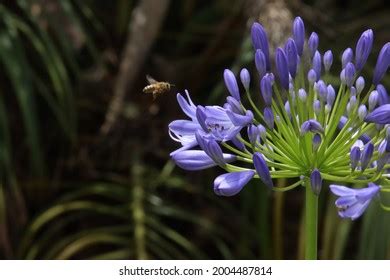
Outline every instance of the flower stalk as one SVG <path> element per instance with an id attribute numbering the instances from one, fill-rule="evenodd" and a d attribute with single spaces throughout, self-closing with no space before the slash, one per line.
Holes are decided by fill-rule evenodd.
<path id="1" fill-rule="evenodd" d="M 305 235 L 304 233 L 305 239 L 305 260 L 313 260 L 317 259 L 318 222 L 318 196 L 313 192 L 309 178 L 305 182 Z"/>

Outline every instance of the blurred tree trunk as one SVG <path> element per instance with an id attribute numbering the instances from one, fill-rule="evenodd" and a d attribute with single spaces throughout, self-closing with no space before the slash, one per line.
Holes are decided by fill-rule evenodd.
<path id="1" fill-rule="evenodd" d="M 159 30 L 169 6 L 170 0 L 141 0 L 137 6 L 133 11 L 129 24 L 129 29 L 125 46 L 121 57 L 118 75 L 114 86 L 113 95 L 108 108 L 103 125 L 102 124 L 100 131 L 104 136 L 110 132 L 122 110 L 126 92 L 133 85 L 141 67 L 142 67 L 149 51 L 157 37 Z"/>

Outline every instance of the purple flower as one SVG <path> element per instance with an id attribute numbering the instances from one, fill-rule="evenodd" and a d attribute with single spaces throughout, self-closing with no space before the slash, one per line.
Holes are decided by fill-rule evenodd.
<path id="1" fill-rule="evenodd" d="M 381 124 L 389 124 L 390 122 L 390 104 L 385 104 L 375 109 L 364 118 L 365 122 Z"/>
<path id="2" fill-rule="evenodd" d="M 230 96 L 229 95 L 226 99 L 227 103 L 225 103 L 224 107 L 228 112 L 229 110 L 231 111 L 238 114 L 244 114 L 244 111 L 242 107 L 241 106 L 240 102 L 238 101 L 234 98 Z M 207 130 L 208 129 L 204 130 L 207 131 Z"/>
<path id="3" fill-rule="evenodd" d="M 255 53 L 255 65 L 258 72 L 260 76 L 261 79 L 265 74 L 267 70 L 267 68 L 266 59 L 264 54 L 262 50 L 261 49 L 257 49 Z"/>
<path id="4" fill-rule="evenodd" d="M 351 87 L 353 84 L 356 71 L 355 66 L 350 62 L 346 64 L 345 71 L 345 82 L 348 87 Z"/>
<path id="5" fill-rule="evenodd" d="M 223 167 L 226 163 L 224 159 L 224 158 L 222 150 L 216 141 L 211 137 L 206 134 L 207 135 L 201 135 L 201 131 L 196 131 L 195 135 L 197 142 L 204 152 L 217 164 Z"/>
<path id="6" fill-rule="evenodd" d="M 359 106 L 358 111 L 358 116 L 361 121 L 365 121 L 364 120 L 367 115 L 367 107 L 363 104 Z"/>
<path id="7" fill-rule="evenodd" d="M 263 97 L 266 106 L 271 106 L 272 104 L 272 87 L 270 79 L 269 80 L 268 76 L 264 76 L 261 80 L 260 85 L 261 93 Z"/>
<path id="8" fill-rule="evenodd" d="M 267 186 L 271 188 L 273 187 L 273 184 L 272 179 L 270 174 L 269 169 L 263 157 L 263 155 L 257 152 L 253 155 L 253 163 L 258 174 L 263 183 Z"/>
<path id="9" fill-rule="evenodd" d="M 303 135 L 310 131 L 310 132 L 317 133 L 323 133 L 324 131 L 324 130 L 319 122 L 313 119 L 311 119 L 309 120 L 304 122 L 301 126 L 301 135 Z"/>
<path id="10" fill-rule="evenodd" d="M 274 127 L 274 117 L 272 109 L 270 107 L 266 107 L 265 109 L 264 107 L 264 120 L 269 129 L 271 129 L 271 131 Z"/>
<path id="11" fill-rule="evenodd" d="M 262 25 L 258 23 L 254 23 L 251 29 L 251 33 L 252 43 L 255 50 L 260 49 L 264 53 L 266 64 L 266 68 L 268 72 L 271 68 L 270 65 L 269 52 L 269 48 L 267 35 Z"/>
<path id="12" fill-rule="evenodd" d="M 250 170 L 249 171 L 235 172 L 223 174 L 217 177 L 214 181 L 214 191 L 217 195 L 224 196 L 231 196 L 235 195 L 240 192 L 245 185 L 252 179 L 255 173 L 254 171 Z"/>
<path id="13" fill-rule="evenodd" d="M 318 48 L 319 42 L 319 38 L 317 34 L 318 33 L 312 32 L 309 38 L 308 42 L 308 46 L 310 53 L 310 57 L 313 57 Z"/>
<path id="14" fill-rule="evenodd" d="M 311 174 L 310 177 L 311 187 L 314 194 L 318 196 L 320 193 L 322 186 L 322 178 L 320 173 L 318 169 L 314 169 Z"/>
<path id="15" fill-rule="evenodd" d="M 266 129 L 263 125 L 259 124 L 258 126 L 260 138 L 263 140 L 264 143 L 266 140 Z"/>
<path id="16" fill-rule="evenodd" d="M 320 52 L 316 51 L 313 57 L 312 64 L 312 66 L 314 70 L 316 73 L 316 81 L 318 81 L 321 76 L 321 64 L 322 64 Z"/>
<path id="17" fill-rule="evenodd" d="M 235 137 L 243 127 L 247 125 L 252 122 L 253 118 L 253 113 L 249 110 L 246 111 L 245 115 L 239 113 L 235 113 L 234 111 L 217 106 L 205 106 L 204 110 L 206 117 L 205 121 L 205 125 L 207 128 L 206 132 L 212 134 L 214 138 L 218 141 L 228 141 Z"/>
<path id="18" fill-rule="evenodd" d="M 317 80 L 317 75 L 315 70 L 314 69 L 310 69 L 307 75 L 308 80 L 311 85 L 313 85 L 319 78 L 319 76 Z"/>
<path id="19" fill-rule="evenodd" d="M 375 90 L 370 93 L 368 103 L 369 101 L 369 111 L 372 111 L 375 107 L 377 105 L 379 97 L 378 91 Z"/>
<path id="20" fill-rule="evenodd" d="M 317 151 L 321 143 L 321 136 L 320 134 L 316 134 L 313 136 L 312 143 L 313 151 Z"/>
<path id="21" fill-rule="evenodd" d="M 281 84 L 284 89 L 287 90 L 289 89 L 289 74 L 287 58 L 285 53 L 283 49 L 278 47 L 275 53 L 276 62 L 276 66 L 280 81 Z"/>
<path id="22" fill-rule="evenodd" d="M 333 55 L 331 50 L 327 50 L 329 51 L 326 51 L 323 57 L 323 62 L 326 73 L 327 72 L 329 71 L 331 66 L 333 62 Z"/>
<path id="23" fill-rule="evenodd" d="M 315 85 L 315 90 L 316 90 L 321 101 L 326 101 L 327 99 L 328 90 L 326 85 L 324 81 L 323 80 L 319 80 Z"/>
<path id="24" fill-rule="evenodd" d="M 313 103 L 313 109 L 316 115 L 319 115 L 321 111 L 321 102 L 318 100 L 314 100 Z"/>
<path id="25" fill-rule="evenodd" d="M 390 103 L 390 100 L 387 92 L 383 85 L 379 84 L 378 84 L 376 88 L 377 91 L 379 95 L 379 101 L 378 99 L 379 105 L 382 105 Z"/>
<path id="26" fill-rule="evenodd" d="M 339 185 L 330 185 L 330 188 L 333 193 L 340 197 L 336 200 L 335 204 L 338 209 L 338 213 L 341 218 L 349 218 L 352 220 L 354 220 L 361 216 L 368 206 L 374 196 L 376 196 L 380 190 L 380 186 L 373 183 L 369 183 L 367 188 L 359 189 L 354 189 Z"/>
<path id="27" fill-rule="evenodd" d="M 305 29 L 304 24 L 301 18 L 300 17 L 296 17 L 293 24 L 293 37 L 296 44 L 297 50 L 299 56 L 302 56 L 304 44 L 305 36 Z"/>
<path id="28" fill-rule="evenodd" d="M 382 48 L 378 56 L 377 61 L 374 72 L 373 80 L 373 84 L 377 85 L 381 80 L 386 72 L 390 65 L 390 42 L 387 42 Z"/>
<path id="29" fill-rule="evenodd" d="M 243 68 L 240 72 L 240 76 L 241 82 L 246 91 L 248 91 L 250 86 L 250 76 L 249 71 L 245 68 Z"/>
<path id="30" fill-rule="evenodd" d="M 171 156 L 175 163 L 180 167 L 186 170 L 190 170 L 190 171 L 206 169 L 217 165 L 215 161 L 207 155 L 204 151 L 198 150 L 183 150 L 175 153 Z M 224 162 L 228 163 L 232 162 L 236 160 L 236 156 L 231 154 L 224 153 L 223 156 Z"/>
<path id="31" fill-rule="evenodd" d="M 173 152 L 174 153 L 177 151 L 189 149 L 197 145 L 195 137 L 195 133 L 198 129 L 202 129 L 202 127 L 198 120 L 197 113 L 197 108 L 190 98 L 188 91 L 185 91 L 188 101 L 180 94 L 177 94 L 177 99 L 180 106 L 183 111 L 191 120 L 176 120 L 170 123 L 168 127 L 169 129 L 169 134 L 171 138 L 175 141 L 180 142 L 183 147 Z"/>
<path id="32" fill-rule="evenodd" d="M 374 145 L 370 142 L 366 144 L 363 150 L 361 157 L 361 170 L 364 171 L 368 166 L 371 160 L 374 150 Z"/>
<path id="33" fill-rule="evenodd" d="M 224 72 L 224 78 L 225 84 L 229 92 L 236 100 L 240 101 L 240 95 L 238 86 L 236 78 L 234 74 L 231 70 L 227 69 L 225 69 Z"/>
<path id="34" fill-rule="evenodd" d="M 288 66 L 289 72 L 293 79 L 294 78 L 295 78 L 297 70 L 298 62 L 298 57 L 297 48 L 295 43 L 293 39 L 289 38 L 286 44 L 285 48 L 286 56 L 287 54 Z"/>
<path id="35" fill-rule="evenodd" d="M 348 63 L 351 62 L 352 62 L 353 56 L 353 50 L 350 48 L 348 48 L 343 52 L 342 57 L 342 68 L 345 68 Z"/>
<path id="36" fill-rule="evenodd" d="M 256 142 L 258 142 L 260 136 L 260 132 L 258 127 L 252 124 L 248 126 L 247 131 L 248 136 L 249 140 L 253 147 L 254 145 L 255 147 Z"/>
<path id="37" fill-rule="evenodd" d="M 298 93 L 298 97 L 303 103 L 306 102 L 307 96 L 307 94 L 305 90 L 301 88 L 302 89 L 299 89 Z"/>
<path id="38" fill-rule="evenodd" d="M 353 172 L 356 168 L 360 160 L 361 156 L 361 151 L 359 147 L 357 146 L 353 146 L 355 147 L 352 147 L 350 154 L 351 168 Z"/>
<path id="39" fill-rule="evenodd" d="M 373 43 L 373 30 L 369 29 L 362 33 L 362 34 L 356 45 L 356 59 L 355 57 L 356 70 L 359 71 L 361 70 L 366 62 L 369 55 L 371 51 Z"/>
<path id="40" fill-rule="evenodd" d="M 326 97 L 327 103 L 330 107 L 333 106 L 333 105 L 335 98 L 335 94 L 336 96 L 334 88 L 333 89 L 332 85 L 328 85 L 327 88 L 327 99 Z"/>
<path id="41" fill-rule="evenodd" d="M 239 132 L 236 136 L 231 139 L 231 141 L 235 147 L 242 151 L 246 150 L 245 149 L 245 144 L 241 142 L 238 138 L 239 136 L 241 137 L 240 133 Z"/>
<path id="42" fill-rule="evenodd" d="M 355 85 L 356 85 L 357 94 L 360 94 L 363 90 L 365 86 L 365 81 L 363 77 L 361 76 L 359 76 L 356 81 Z"/>

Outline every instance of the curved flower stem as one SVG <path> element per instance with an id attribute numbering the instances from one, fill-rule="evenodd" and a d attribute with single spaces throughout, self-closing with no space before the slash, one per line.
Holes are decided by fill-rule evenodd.
<path id="1" fill-rule="evenodd" d="M 318 196 L 315 195 L 311 188 L 310 180 L 311 179 L 307 178 L 305 184 L 306 189 L 305 194 L 306 192 L 305 199 L 305 260 L 312 260 L 317 259 L 317 242 L 318 210 Z"/>

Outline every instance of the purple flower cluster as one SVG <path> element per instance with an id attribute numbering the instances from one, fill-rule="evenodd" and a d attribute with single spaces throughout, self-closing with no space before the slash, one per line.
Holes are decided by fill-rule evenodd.
<path id="1" fill-rule="evenodd" d="M 253 76 L 245 67 L 239 74 L 240 86 L 234 73 L 227 69 L 223 72 L 224 83 L 229 94 L 223 106 L 195 106 L 186 90 L 185 95 L 177 94 L 178 103 L 188 119 L 176 120 L 169 124 L 169 133 L 172 139 L 180 143 L 182 147 L 171 153 L 172 158 L 179 167 L 188 170 L 199 170 L 218 165 L 228 172 L 217 177 L 214 182 L 214 190 L 217 195 L 230 196 L 237 194 L 252 178 L 259 179 L 269 188 L 282 191 L 309 184 L 315 195 L 320 195 L 324 180 L 347 184 L 368 184 L 367 188 L 357 189 L 332 184 L 330 190 L 340 197 L 336 202 L 341 217 L 355 219 L 361 215 L 371 201 L 385 185 L 390 156 L 390 100 L 384 87 L 380 83 L 390 65 L 390 42 L 384 45 L 378 57 L 371 86 L 367 91 L 365 80 L 360 74 L 372 50 L 374 35 L 371 29 L 364 31 L 357 42 L 355 49 L 347 48 L 341 55 L 340 83 L 333 85 L 329 83 L 330 73 L 334 58 L 332 51 L 328 50 L 323 53 L 319 50 L 319 36 L 313 31 L 306 42 L 305 27 L 302 18 L 298 17 L 293 21 L 292 36 L 274 52 L 275 70 L 271 65 L 271 59 L 267 34 L 261 24 L 255 22 L 250 30 L 254 51 L 254 66 L 257 71 Z M 297 178 L 296 183 L 286 187 L 273 186 L 273 178 Z M 251 77 L 257 82 L 259 94 L 251 94 Z M 251 110 L 244 106 L 244 101 L 250 102 Z M 243 88 L 246 95 L 240 94 Z M 259 99 L 264 105 L 261 109 Z"/>

